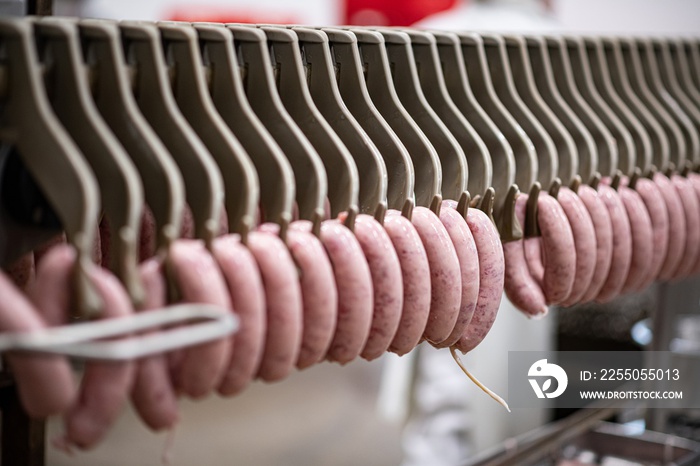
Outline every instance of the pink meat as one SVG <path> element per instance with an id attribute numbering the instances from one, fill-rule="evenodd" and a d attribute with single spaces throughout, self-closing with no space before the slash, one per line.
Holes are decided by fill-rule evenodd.
<path id="1" fill-rule="evenodd" d="M 674 273 L 672 278 L 684 278 L 690 275 L 698 259 L 698 255 L 700 251 L 700 203 L 692 183 L 688 178 L 677 175 L 672 175 L 671 181 L 679 195 L 686 222 L 686 238 L 683 256 Z"/>
<path id="2" fill-rule="evenodd" d="M 625 206 L 630 223 L 631 236 L 632 242 L 632 255 L 630 269 L 626 280 L 621 291 L 623 293 L 638 289 L 650 272 L 653 259 L 653 251 L 654 247 L 653 238 L 653 228 L 649 214 L 641 197 L 637 192 L 625 186 L 620 186 L 618 192 Z"/>
<path id="3" fill-rule="evenodd" d="M 669 233 L 666 257 L 659 273 L 658 279 L 666 281 L 672 279 L 682 260 L 685 250 L 688 233 L 684 209 L 679 193 L 669 179 L 661 173 L 657 172 L 653 178 L 660 191 L 667 208 L 669 221 Z"/>
<path id="4" fill-rule="evenodd" d="M 23 255 L 8 267 L 5 270 L 16 286 L 22 290 L 26 290 L 35 279 L 35 262 L 33 252 L 28 253 Z"/>
<path id="5" fill-rule="evenodd" d="M 654 182 L 646 178 L 641 178 L 636 182 L 635 189 L 642 199 L 644 203 L 650 218 L 652 226 L 653 237 L 652 242 L 653 246 L 651 263 L 649 267 L 649 271 L 642 281 L 637 290 L 644 289 L 656 280 L 666 257 L 669 240 L 669 215 L 660 190 Z"/>
<path id="6" fill-rule="evenodd" d="M 696 173 L 690 173 L 687 178 L 690 180 L 692 185 L 699 200 L 700 200 L 700 175 Z M 698 259 L 696 262 L 690 275 L 695 275 L 700 274 L 700 253 Z"/>
<path id="7" fill-rule="evenodd" d="M 589 287 L 579 301 L 583 303 L 591 301 L 597 296 L 604 285 L 609 273 L 612 261 L 613 251 L 613 227 L 609 212 L 604 202 L 598 192 L 589 186 L 583 185 L 578 188 L 578 196 L 583 202 L 590 215 L 594 227 L 596 243 L 596 247 L 594 272 Z"/>
<path id="8" fill-rule="evenodd" d="M 601 184 L 598 191 L 608 211 L 612 224 L 613 242 L 611 266 L 604 284 L 595 299 L 599 302 L 607 302 L 618 296 L 621 292 L 628 275 L 632 258 L 632 246 L 630 222 L 624 204 L 617 192 L 609 186 Z"/>
<path id="9" fill-rule="evenodd" d="M 538 224 L 541 232 L 542 250 L 544 263 L 543 290 L 548 304 L 558 304 L 563 302 L 570 294 L 573 287 L 576 271 L 576 251 L 571 226 L 562 206 L 552 197 L 545 193 L 540 193 L 538 201 Z"/>

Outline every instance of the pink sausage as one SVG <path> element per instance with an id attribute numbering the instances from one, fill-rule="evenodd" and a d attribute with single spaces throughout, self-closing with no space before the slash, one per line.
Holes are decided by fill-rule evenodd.
<path id="1" fill-rule="evenodd" d="M 183 211 L 180 237 L 186 239 L 193 239 L 196 234 L 196 226 L 194 222 L 194 218 L 193 213 L 189 205 L 187 203 Z"/>
<path id="2" fill-rule="evenodd" d="M 213 304 L 231 310 L 231 302 L 227 287 L 218 265 L 199 240 L 177 240 L 170 246 L 169 255 L 175 279 L 184 302 Z M 192 398 L 201 398 L 207 395 L 217 387 L 224 373 L 231 351 L 230 339 L 223 338 L 218 340 L 190 347 L 183 350 L 177 366 L 173 371 L 175 384 L 179 391 Z"/>
<path id="3" fill-rule="evenodd" d="M 639 178 L 635 185 L 635 189 L 642 199 L 645 205 L 651 221 L 653 234 L 652 245 L 653 243 L 651 262 L 648 273 L 637 289 L 640 290 L 645 288 L 655 281 L 663 265 L 667 252 L 669 240 L 669 215 L 660 190 L 654 182 L 646 178 Z"/>
<path id="4" fill-rule="evenodd" d="M 384 223 L 384 228 L 391 240 L 400 263 L 403 288 L 403 305 L 399 325 L 390 346 L 389 350 L 399 355 L 403 355 L 409 352 L 418 345 L 425 329 L 430 311 L 431 292 L 430 283 L 430 271 L 427 254 L 418 233 L 412 223 L 397 210 L 389 210 L 386 215 Z"/>
<path id="5" fill-rule="evenodd" d="M 280 238 L 273 234 L 256 231 L 248 234 L 248 248 L 255 258 L 260 271 L 265 292 L 267 314 L 265 345 L 257 376 L 267 382 L 277 381 L 286 378 L 291 372 L 298 359 L 302 340 L 303 304 L 297 269 L 287 248 Z"/>
<path id="6" fill-rule="evenodd" d="M 142 216 L 139 240 L 139 260 L 143 261 L 154 256 L 156 248 L 157 233 L 156 230 L 156 223 L 154 215 L 150 208 L 146 205 L 144 205 Z"/>
<path id="7" fill-rule="evenodd" d="M 102 267 L 106 268 L 110 268 L 111 252 L 111 230 L 110 223 L 106 215 L 102 217 L 99 226 L 100 245 L 101 251 L 101 263 Z"/>
<path id="8" fill-rule="evenodd" d="M 525 243 L 528 239 L 522 239 L 503 244 L 505 267 L 504 287 L 506 295 L 514 306 L 530 317 L 541 317 L 547 314 L 548 310 L 545 297 L 540 284 L 532 275 L 525 252 Z M 516 199 L 516 215 L 521 225 L 525 225 L 525 211 L 528 195 L 522 194 Z M 528 238 L 532 240 L 536 240 L 539 245 L 539 238 Z"/>
<path id="9" fill-rule="evenodd" d="M 328 360 L 345 364 L 356 358 L 363 350 L 368 340 L 372 324 L 374 300 L 372 278 L 370 269 L 359 242 L 353 233 L 337 220 L 327 220 L 321 224 L 321 240 L 331 261 L 335 278 L 338 295 L 338 315 L 336 329 L 331 345 L 326 356 Z M 311 226 L 310 222 L 306 221 L 303 228 L 309 231 Z"/>
<path id="10" fill-rule="evenodd" d="M 82 380 L 79 396 L 64 417 L 66 432 L 53 441 L 57 448 L 68 451 L 74 446 L 80 449 L 89 449 L 101 440 L 116 420 L 126 403 L 133 381 L 135 364 L 131 362 L 89 362 L 86 366 Z M 76 258 L 74 250 L 68 246 L 57 246 L 48 253 L 37 274 L 36 285 L 32 291 L 31 296 L 36 306 L 47 311 L 55 319 L 60 313 L 65 324 L 69 319 L 70 301 L 67 297 L 68 291 L 57 296 L 48 292 L 50 288 L 59 286 L 67 290 L 71 290 L 71 280 Z M 128 315 L 133 312 L 128 296 L 116 278 L 104 269 L 96 267 L 89 271 L 90 277 L 104 304 L 102 318 L 116 318 Z"/>
<path id="11" fill-rule="evenodd" d="M 596 248 L 594 272 L 590 285 L 584 294 L 579 300 L 579 302 L 588 302 L 592 300 L 597 296 L 604 285 L 610 269 L 612 261 L 613 249 L 613 227 L 608 210 L 599 193 L 588 185 L 581 185 L 578 190 L 578 196 L 583 202 L 590 215 L 595 230 Z"/>
<path id="12" fill-rule="evenodd" d="M 673 278 L 683 278 L 690 275 L 697 261 L 700 250 L 700 203 L 690 180 L 684 177 L 677 175 L 673 175 L 670 180 L 675 187 L 681 200 L 681 204 L 686 221 L 686 232 L 687 232 L 683 257 L 673 275 Z"/>
<path id="13" fill-rule="evenodd" d="M 138 414 L 148 427 L 155 431 L 173 428 L 179 420 L 179 414 L 177 394 L 169 373 L 167 356 L 162 354 L 141 358 L 137 363 L 135 379 L 131 394 L 131 399 Z M 156 258 L 151 258 L 140 264 L 139 271 L 143 285 L 146 291 L 145 300 L 140 311 L 162 308 L 167 304 L 166 284 L 161 261 Z"/>
<path id="14" fill-rule="evenodd" d="M 39 269 L 38 268 L 44 256 L 56 245 L 66 243 L 66 237 L 64 233 L 62 233 L 57 235 L 43 244 L 35 248 L 33 254 L 34 255 L 35 269 Z"/>
<path id="15" fill-rule="evenodd" d="M 682 202 L 678 192 L 668 178 L 661 173 L 657 172 L 653 178 L 661 193 L 667 208 L 669 221 L 669 234 L 667 251 L 665 259 L 658 276 L 659 280 L 668 280 L 672 279 L 675 272 L 683 259 L 686 243 L 688 233 L 686 227 L 686 220 Z"/>
<path id="16" fill-rule="evenodd" d="M 432 344 L 437 345 L 449 337 L 455 325 L 460 312 L 461 290 L 461 272 L 458 258 L 450 237 L 438 216 L 425 207 L 415 207 L 412 216 L 412 221 L 421 239 L 426 251 L 431 273 L 431 310 L 424 334 L 424 338 Z"/>
<path id="17" fill-rule="evenodd" d="M 548 304 L 557 304 L 562 302 L 568 297 L 572 290 L 576 271 L 576 253 L 573 234 L 569 221 L 561 205 L 552 197 L 545 193 L 540 193 L 538 200 L 538 223 L 541 233 L 543 257 L 545 263 L 543 281 L 543 290 Z"/>
<path id="18" fill-rule="evenodd" d="M 692 185 L 699 200 L 700 200 L 700 175 L 696 173 L 689 173 L 688 178 L 690 180 Z M 700 273 L 700 253 L 691 273 L 691 275 L 696 275 Z"/>
<path id="19" fill-rule="evenodd" d="M 368 339 L 361 353 L 361 357 L 367 360 L 372 360 L 382 355 L 390 347 L 399 325 L 403 304 L 403 287 L 401 267 L 399 259 L 389 236 L 380 223 L 371 216 L 364 214 L 359 214 L 356 219 L 354 227 L 354 233 L 361 246 L 369 267 L 372 279 L 374 304 L 372 323 Z"/>
<path id="20" fill-rule="evenodd" d="M 540 287 L 542 287 L 545 273 L 544 262 L 541 237 L 533 237 L 529 238 L 524 238 L 522 246 L 524 250 L 525 259 L 530 272 L 530 274 Z"/>
<path id="21" fill-rule="evenodd" d="M 576 256 L 576 266 L 574 283 L 569 297 L 561 303 L 567 307 L 579 303 L 591 284 L 595 270 L 597 245 L 596 240 L 596 235 L 592 219 L 582 200 L 571 190 L 567 187 L 561 187 L 557 198 L 567 217 L 573 233 Z"/>
<path id="22" fill-rule="evenodd" d="M 233 308 L 238 316 L 240 324 L 238 332 L 232 338 L 232 351 L 224 376 L 217 388 L 219 395 L 232 396 L 242 391 L 254 378 L 261 362 L 265 343 L 266 324 L 265 305 L 265 292 L 259 270 L 254 257 L 246 247 L 240 243 L 239 235 L 225 235 L 214 240 L 213 254 L 226 281 Z"/>
<path id="23" fill-rule="evenodd" d="M 626 209 L 630 224 L 632 244 L 632 255 L 629 273 L 620 293 L 625 293 L 637 289 L 647 277 L 651 268 L 653 257 L 653 229 L 650 216 L 642 199 L 637 192 L 625 186 L 620 186 L 618 191 Z"/>
<path id="24" fill-rule="evenodd" d="M 22 405 L 28 414 L 34 418 L 42 418 L 64 412 L 74 403 L 76 389 L 69 363 L 65 358 L 58 356 L 34 356 L 17 353 L 7 353 L 5 356 L 14 376 Z M 31 332 L 46 328 L 47 324 L 40 315 L 38 310 L 32 305 L 22 292 L 14 286 L 5 274 L 0 274 L 0 332 Z M 52 289 L 42 290 L 48 296 Z"/>
<path id="25" fill-rule="evenodd" d="M 332 341 L 336 326 L 338 310 L 338 299 L 337 290 L 331 263 L 320 240 L 311 233 L 306 222 L 301 222 L 301 228 L 296 228 L 296 223 L 292 223 L 287 233 L 287 245 L 296 265 L 299 270 L 299 278 L 303 303 L 303 326 L 301 350 L 296 365 L 299 369 L 306 368 L 321 361 L 325 356 Z M 277 235 L 279 231 L 279 226 L 271 223 L 262 224 L 259 230 L 270 232 Z"/>
<path id="26" fill-rule="evenodd" d="M 632 246 L 630 222 L 624 205 L 617 192 L 609 186 L 602 184 L 599 187 L 599 194 L 606 206 L 612 223 L 613 243 L 611 266 L 604 284 L 596 298 L 597 302 L 606 302 L 612 300 L 620 294 L 628 275 L 632 258 Z"/>
<path id="27" fill-rule="evenodd" d="M 468 209 L 467 221 L 475 241 L 479 258 L 480 270 L 480 288 L 476 308 L 471 321 L 465 332 L 455 346 L 459 350 L 465 353 L 475 348 L 484 339 L 495 321 L 503 293 L 505 268 L 503 250 L 498 231 L 488 216 L 478 209 Z"/>
<path id="28" fill-rule="evenodd" d="M 35 278 L 35 262 L 33 253 L 30 252 L 23 255 L 8 267 L 6 271 L 9 276 L 17 287 L 22 290 L 26 290 L 31 284 Z"/>
<path id="29" fill-rule="evenodd" d="M 461 274 L 461 297 L 459 314 L 455 325 L 447 339 L 440 343 L 438 347 L 449 347 L 456 343 L 464 333 L 470 323 L 475 309 L 479 291 L 479 260 L 475 242 L 466 220 L 457 212 L 454 201 L 444 200 L 440 213 L 440 219 L 448 233 L 455 249 L 459 262 Z"/>

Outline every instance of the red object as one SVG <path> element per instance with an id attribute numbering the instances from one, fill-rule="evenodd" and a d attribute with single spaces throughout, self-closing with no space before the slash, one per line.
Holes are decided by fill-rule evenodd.
<path id="1" fill-rule="evenodd" d="M 345 0 L 344 19 L 344 24 L 355 25 L 398 26 L 409 26 L 429 15 L 449 9 L 458 4 L 461 0 Z"/>

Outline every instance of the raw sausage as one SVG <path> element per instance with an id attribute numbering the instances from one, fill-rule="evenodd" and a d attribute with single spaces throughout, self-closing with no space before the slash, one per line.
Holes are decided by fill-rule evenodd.
<path id="1" fill-rule="evenodd" d="M 700 175 L 696 173 L 688 173 L 688 179 L 690 180 L 693 187 L 699 200 L 700 200 Z M 691 275 L 697 275 L 700 271 L 700 253 L 691 273 Z"/>
<path id="2" fill-rule="evenodd" d="M 544 273 L 542 281 L 542 288 L 548 304 L 558 304 L 562 302 L 568 297 L 572 290 L 576 271 L 576 253 L 573 234 L 569 221 L 561 205 L 552 197 L 541 191 L 538 200 L 538 211 L 537 220 L 541 233 L 541 245 L 544 264 Z"/>
<path id="3" fill-rule="evenodd" d="M 475 241 L 479 258 L 480 274 L 480 288 L 476 307 L 471 321 L 465 332 L 454 347 L 464 353 L 470 351 L 480 344 L 485 337 L 495 321 L 503 293 L 505 268 L 503 250 L 498 231 L 489 217 L 483 212 L 477 209 L 468 209 L 467 221 Z"/>
<path id="4" fill-rule="evenodd" d="M 625 186 L 620 185 L 618 192 L 622 200 L 627 212 L 630 224 L 632 247 L 632 254 L 630 268 L 627 278 L 622 288 L 621 293 L 625 293 L 637 289 L 648 275 L 652 265 L 654 243 L 653 242 L 653 229 L 650 216 L 642 199 L 637 192 Z"/>
<path id="5" fill-rule="evenodd" d="M 248 234 L 248 247 L 258 265 L 265 291 L 267 313 L 265 344 L 262 360 L 256 376 L 267 382 L 277 381 L 286 378 L 291 372 L 298 359 L 302 338 L 303 306 L 301 289 L 299 283 L 297 270 L 288 249 L 278 236 L 260 231 L 255 231 Z"/>
<path id="6" fill-rule="evenodd" d="M 459 314 L 455 325 L 447 339 L 440 343 L 437 347 L 449 347 L 458 341 L 470 323 L 475 309 L 479 291 L 479 260 L 475 242 L 470 229 L 465 220 L 452 205 L 455 201 L 444 200 L 440 212 L 440 219 L 448 233 L 453 244 L 459 261 L 461 276 L 461 297 Z"/>
<path id="7" fill-rule="evenodd" d="M 617 192 L 610 186 L 600 184 L 598 192 L 606 206 L 611 220 L 613 237 L 612 259 L 610 268 L 604 284 L 595 299 L 599 302 L 608 302 L 619 295 L 626 281 L 632 258 L 632 245 L 630 223 L 625 207 Z"/>
<path id="8" fill-rule="evenodd" d="M 99 224 L 100 247 L 101 249 L 101 263 L 102 267 L 106 268 L 110 268 L 111 250 L 111 234 L 110 223 L 106 215 L 103 216 Z"/>
<path id="9" fill-rule="evenodd" d="M 302 342 L 299 357 L 296 363 L 297 368 L 303 369 L 319 362 L 325 357 L 331 343 L 335 330 L 338 311 L 338 296 L 331 263 L 320 240 L 313 235 L 307 228 L 309 224 L 302 223 L 301 228 L 296 228 L 293 222 L 288 229 L 286 239 L 289 250 L 299 271 L 299 276 L 303 305 L 303 321 Z M 270 232 L 277 235 L 279 231 L 279 226 L 272 223 L 261 224 L 260 230 Z"/>
<path id="10" fill-rule="evenodd" d="M 325 359 L 345 364 L 356 358 L 363 350 L 368 340 L 372 323 L 373 297 L 373 287 L 371 273 L 359 242 L 353 233 L 337 220 L 322 221 L 320 237 L 332 264 L 338 295 L 338 313 L 336 329 Z M 294 222 L 295 228 L 302 228 L 306 231 L 311 231 L 311 223 L 307 221 Z"/>
<path id="11" fill-rule="evenodd" d="M 226 281 L 233 308 L 240 319 L 239 330 L 232 338 L 232 351 L 224 376 L 217 388 L 219 395 L 232 396 L 242 391 L 254 378 L 261 362 L 265 343 L 266 324 L 265 305 L 265 293 L 259 269 L 252 254 L 241 242 L 238 235 L 226 235 L 215 239 L 213 249 L 213 255 L 219 266 Z"/>
<path id="12" fill-rule="evenodd" d="M 64 416 L 66 432 L 54 440 L 54 445 L 58 448 L 70 452 L 74 446 L 83 449 L 91 448 L 101 439 L 116 420 L 127 400 L 133 380 L 135 366 L 133 362 L 90 362 L 86 366 L 82 380 L 79 396 Z M 60 318 L 62 323 L 66 323 L 69 319 L 71 280 L 76 258 L 75 250 L 68 246 L 57 246 L 47 254 L 38 272 L 35 285 L 29 294 L 37 307 L 43 310 L 54 321 Z M 89 270 L 90 278 L 103 302 L 102 318 L 114 318 L 124 316 L 133 312 L 128 295 L 116 278 L 103 268 L 94 267 Z M 60 287 L 65 290 L 57 295 L 53 291 Z"/>
<path id="13" fill-rule="evenodd" d="M 579 197 L 583 202 L 590 215 L 595 231 L 596 245 L 595 264 L 593 276 L 590 285 L 579 301 L 583 303 L 591 301 L 597 296 L 605 283 L 607 277 L 611 266 L 613 253 L 613 227 L 609 212 L 606 206 L 598 192 L 589 186 L 585 185 L 581 185 L 577 192 Z"/>
<path id="14" fill-rule="evenodd" d="M 649 266 L 649 272 L 637 289 L 637 291 L 647 287 L 657 278 L 665 259 L 667 253 L 669 238 L 669 214 L 661 193 L 657 185 L 652 181 L 647 178 L 641 178 L 637 180 L 634 189 L 641 197 L 645 205 L 651 221 L 653 234 L 653 243 L 651 264 Z"/>
<path id="15" fill-rule="evenodd" d="M 382 355 L 389 347 L 397 331 L 401 317 L 401 313 L 403 306 L 403 286 L 400 262 L 391 240 L 381 224 L 369 215 L 361 214 L 356 217 L 354 228 L 355 236 L 360 244 L 368 264 L 372 279 L 374 304 L 372 323 L 368 339 L 360 355 L 367 360 L 372 360 Z M 341 221 L 345 220 L 340 216 Z"/>
<path id="16" fill-rule="evenodd" d="M 596 244 L 596 235 L 592 219 L 582 200 L 571 190 L 567 187 L 561 187 L 557 198 L 567 217 L 573 233 L 576 256 L 576 267 L 574 283 L 569 297 L 561 303 L 566 307 L 579 303 L 581 299 L 591 284 L 595 270 L 597 245 Z"/>
<path id="17" fill-rule="evenodd" d="M 45 355 L 40 356 L 15 353 L 8 353 L 5 357 L 14 376 L 22 405 L 28 414 L 34 418 L 42 418 L 64 412 L 73 404 L 76 393 L 75 382 L 68 362 L 64 357 Z M 47 324 L 36 309 L 19 289 L 14 286 L 6 275 L 0 271 L 0 331 L 9 332 L 31 332 L 46 328 Z M 51 290 L 44 290 L 48 294 Z"/>
<path id="18" fill-rule="evenodd" d="M 426 251 L 431 273 L 431 306 L 430 313 L 423 337 L 432 344 L 439 344 L 449 337 L 459 315 L 461 296 L 461 275 L 459 261 L 450 237 L 438 216 L 425 207 L 415 207 L 411 219 L 421 239 Z"/>
<path id="19" fill-rule="evenodd" d="M 675 186 L 681 201 L 681 206 L 683 210 L 686 221 L 686 229 L 687 233 L 683 256 L 673 275 L 673 278 L 681 278 L 689 276 L 697 261 L 698 255 L 700 251 L 700 203 L 690 180 L 679 175 L 674 174 L 671 178 L 671 183 Z"/>
<path id="20" fill-rule="evenodd" d="M 668 177 L 657 171 L 653 178 L 661 193 L 667 208 L 669 221 L 669 234 L 667 252 L 666 257 L 657 278 L 663 281 L 672 279 L 675 272 L 682 261 L 688 233 L 686 227 L 686 220 L 680 196 Z"/>
<path id="21" fill-rule="evenodd" d="M 156 248 L 156 241 L 157 237 L 155 217 L 151 209 L 146 205 L 144 205 L 139 236 L 139 259 L 141 262 L 154 256 Z"/>
<path id="22" fill-rule="evenodd" d="M 395 335 L 388 350 L 402 356 L 418 345 L 426 326 L 430 311 L 430 299 L 431 295 L 430 278 L 430 271 L 427 254 L 418 233 L 412 223 L 397 210 L 389 210 L 385 216 L 384 227 L 391 240 L 400 262 L 403 286 L 403 305 L 400 321 Z"/>
<path id="23" fill-rule="evenodd" d="M 33 253 L 30 252 L 23 255 L 8 267 L 6 271 L 9 276 L 17 287 L 22 290 L 26 290 L 33 281 L 35 277 L 35 262 Z"/>
<path id="24" fill-rule="evenodd" d="M 506 295 L 514 306 L 530 317 L 543 317 L 548 311 L 544 294 L 541 288 L 541 284 L 533 277 L 525 253 L 525 243 L 528 239 L 537 240 L 537 238 L 524 239 L 508 242 L 503 245 L 505 268 L 504 287 Z M 528 195 L 522 194 L 517 198 L 515 210 L 517 218 L 521 225 L 525 225 L 525 211 Z"/>

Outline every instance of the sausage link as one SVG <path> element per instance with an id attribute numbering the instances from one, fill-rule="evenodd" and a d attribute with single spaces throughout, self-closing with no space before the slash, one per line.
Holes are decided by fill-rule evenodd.
<path id="1" fill-rule="evenodd" d="M 700 174 L 694 173 L 689 173 L 688 178 L 690 180 L 696 194 L 696 197 L 700 200 Z M 699 254 L 695 264 L 692 271 L 691 270 L 691 275 L 695 275 L 700 274 L 700 254 Z"/>
<path id="2" fill-rule="evenodd" d="M 679 175 L 674 174 L 671 178 L 672 183 L 676 189 L 681 200 L 681 204 L 686 221 L 686 232 L 687 232 L 683 256 L 673 275 L 673 278 L 683 278 L 690 275 L 697 261 L 700 250 L 700 203 L 690 180 Z"/>
<path id="3" fill-rule="evenodd" d="M 541 233 L 542 249 L 545 266 L 543 280 L 543 290 L 548 304 L 558 304 L 564 301 L 571 293 L 576 273 L 576 252 L 573 234 L 569 221 L 561 205 L 552 197 L 545 193 L 540 193 L 538 200 L 538 223 Z"/>
<path id="4" fill-rule="evenodd" d="M 461 296 L 461 275 L 459 261 L 450 237 L 438 216 L 425 207 L 417 207 L 413 209 L 412 221 L 421 239 L 426 251 L 431 273 L 431 309 L 423 337 L 432 344 L 439 344 L 449 337 L 459 315 Z"/>
<path id="5" fill-rule="evenodd" d="M 105 268 L 110 268 L 111 252 L 111 229 L 109 220 L 105 214 L 101 220 L 99 224 L 100 250 L 101 266 Z"/>
<path id="6" fill-rule="evenodd" d="M 390 346 L 389 350 L 399 355 L 403 355 L 409 352 L 418 345 L 425 329 L 430 311 L 431 290 L 430 277 L 430 271 L 427 254 L 418 233 L 412 223 L 397 210 L 389 210 L 385 216 L 384 227 L 391 240 L 400 263 L 403 288 L 403 305 L 399 325 Z"/>
<path id="7" fill-rule="evenodd" d="M 154 256 L 156 248 L 156 241 L 157 237 L 156 226 L 156 221 L 152 210 L 146 205 L 144 205 L 141 222 L 139 237 L 139 261 L 144 261 Z"/>
<path id="8" fill-rule="evenodd" d="M 682 261 L 688 233 L 686 227 L 686 220 L 680 196 L 668 177 L 658 172 L 654 175 L 653 180 L 660 190 L 668 212 L 669 224 L 669 236 L 666 257 L 659 273 L 658 279 L 666 281 L 672 279 L 675 272 Z"/>
<path id="9" fill-rule="evenodd" d="M 455 325 L 447 339 L 440 343 L 437 347 L 450 347 L 458 341 L 470 323 L 475 309 L 479 291 L 479 263 L 478 254 L 473 236 L 465 220 L 457 211 L 455 201 L 444 200 L 440 213 L 440 219 L 447 231 L 454 246 L 459 262 L 461 274 L 461 297 L 459 314 Z"/>
<path id="10" fill-rule="evenodd" d="M 238 235 L 226 235 L 215 239 L 213 249 L 214 256 L 226 281 L 233 308 L 240 319 L 239 330 L 232 338 L 232 351 L 223 377 L 217 388 L 218 393 L 225 396 L 231 396 L 241 392 L 254 378 L 261 362 L 265 343 L 265 293 L 259 269 L 250 251 L 241 243 Z"/>
<path id="11" fill-rule="evenodd" d="M 8 267 L 7 267 L 6 272 L 18 288 L 25 291 L 31 284 L 34 281 L 36 273 L 34 255 L 32 251 L 23 255 Z"/>
<path id="12" fill-rule="evenodd" d="M 618 192 L 627 212 L 630 224 L 632 247 L 632 254 L 629 272 L 622 288 L 621 293 L 626 293 L 637 289 L 642 283 L 648 275 L 652 265 L 654 244 L 653 241 L 653 229 L 650 216 L 642 199 L 637 192 L 625 186 L 620 185 Z"/>
<path id="13" fill-rule="evenodd" d="M 293 260 L 286 246 L 277 235 L 256 231 L 248 234 L 248 248 L 255 258 L 259 268 L 265 292 L 267 311 L 265 346 L 257 376 L 267 382 L 282 380 L 290 374 L 299 356 L 302 338 L 303 307 L 302 294 L 298 279 L 298 273 Z"/>
<path id="14" fill-rule="evenodd" d="M 514 306 L 530 317 L 543 317 L 548 311 L 544 294 L 541 288 L 541 284 L 532 275 L 525 252 L 525 242 L 529 240 L 536 240 L 539 245 L 538 237 L 508 242 L 503 245 L 505 268 L 504 287 L 506 295 Z M 525 211 L 528 195 L 522 194 L 517 197 L 515 211 L 521 225 L 525 225 Z"/>
<path id="15" fill-rule="evenodd" d="M 595 299 L 599 302 L 606 302 L 612 300 L 620 294 L 628 275 L 632 258 L 632 246 L 630 222 L 624 205 L 617 192 L 609 186 L 602 184 L 599 187 L 599 193 L 608 210 L 612 225 L 613 243 L 611 266 L 603 286 Z"/>
<path id="16" fill-rule="evenodd" d="M 530 238 L 524 238 L 522 246 L 523 247 L 525 260 L 531 276 L 539 286 L 542 289 L 544 279 L 545 269 L 542 247 L 541 237 L 532 237 Z"/>
<path id="17" fill-rule="evenodd" d="M 505 267 L 503 250 L 498 231 L 488 216 L 478 209 L 468 209 L 467 221 L 475 241 L 479 258 L 480 276 L 480 287 L 476 308 L 471 321 L 465 332 L 455 346 L 459 350 L 465 353 L 477 347 L 485 337 L 495 321 L 503 294 Z"/>
<path id="18" fill-rule="evenodd" d="M 595 230 L 596 248 L 594 273 L 590 284 L 586 291 L 579 301 L 584 302 L 592 301 L 600 292 L 605 283 L 611 267 L 613 252 L 613 227 L 609 212 L 599 193 L 588 185 L 581 185 L 578 190 L 578 196 L 583 202 L 590 215 Z"/>
<path id="19" fill-rule="evenodd" d="M 651 221 L 653 234 L 652 245 L 652 257 L 648 273 L 636 290 L 640 290 L 645 288 L 655 281 L 663 265 L 667 253 L 669 240 L 669 215 L 660 190 L 654 182 L 646 178 L 641 178 L 636 181 L 635 189 L 642 199 L 645 205 Z"/>

